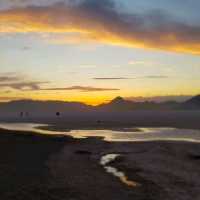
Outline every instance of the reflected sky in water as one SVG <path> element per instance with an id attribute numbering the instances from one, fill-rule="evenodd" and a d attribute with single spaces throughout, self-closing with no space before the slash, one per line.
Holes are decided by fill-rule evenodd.
<path id="1" fill-rule="evenodd" d="M 71 136 L 75 138 L 99 137 L 103 137 L 105 141 L 121 142 L 134 141 L 141 141 L 164 140 L 186 141 L 195 142 L 200 142 L 200 130 L 183 129 L 169 128 L 137 128 L 140 130 L 138 131 L 133 128 L 131 129 L 127 129 L 107 130 L 75 130 L 63 132 L 59 131 L 42 130 L 38 127 L 49 126 L 44 124 L 24 123 L 0 123 L 0 128 L 9 129 L 9 130 L 30 131 L 45 134 L 62 134 Z M 66 131 L 67 129 L 67 124 L 66 126 Z"/>
<path id="2" fill-rule="evenodd" d="M 126 176 L 124 172 L 120 171 L 116 168 L 112 166 L 109 166 L 109 162 L 110 163 L 116 159 L 116 158 L 120 156 L 119 154 L 108 154 L 103 156 L 102 155 L 100 162 L 101 165 L 103 166 L 107 173 L 109 173 L 116 177 L 118 177 L 120 180 L 122 182 L 128 186 L 131 187 L 135 187 L 140 185 L 134 181 L 129 180 L 127 176 Z"/>

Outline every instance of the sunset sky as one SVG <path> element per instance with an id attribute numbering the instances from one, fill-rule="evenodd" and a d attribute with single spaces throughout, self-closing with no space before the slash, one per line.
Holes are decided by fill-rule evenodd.
<path id="1" fill-rule="evenodd" d="M 191 0 L 85 0 L 11 0 L 1 0 L 0 5 L 0 101 L 22 99 L 79 101 L 91 104 L 97 104 L 108 101 L 117 96 L 121 96 L 133 99 L 133 97 L 174 96 L 178 98 L 183 95 L 195 95 L 200 93 L 200 11 L 200 1 Z"/>

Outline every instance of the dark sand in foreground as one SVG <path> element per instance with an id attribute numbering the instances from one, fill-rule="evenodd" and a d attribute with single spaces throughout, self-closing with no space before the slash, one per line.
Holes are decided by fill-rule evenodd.
<path id="1" fill-rule="evenodd" d="M 35 199 L 54 200 L 119 200 L 155 200 L 159 199 L 166 200 L 200 200 L 200 144 L 196 143 L 178 142 L 159 142 L 117 143 L 109 143 L 97 138 L 93 138 L 81 140 L 73 139 L 69 137 L 57 137 L 11 131 L 0 130 L 0 200 L 14 199 L 27 200 Z M 121 182 L 118 178 L 106 173 L 104 169 L 99 163 L 101 156 L 110 153 L 117 153 L 122 155 L 111 164 L 126 174 L 130 180 L 137 182 L 140 185 L 136 187 L 130 187 Z"/>

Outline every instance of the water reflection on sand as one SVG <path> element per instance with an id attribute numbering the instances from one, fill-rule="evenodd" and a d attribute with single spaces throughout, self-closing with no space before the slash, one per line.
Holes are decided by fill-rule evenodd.
<path id="1" fill-rule="evenodd" d="M 0 123 L 0 128 L 2 128 L 8 130 L 22 131 L 27 132 L 33 132 L 45 134 L 61 134 L 61 132 L 59 131 L 53 131 L 40 129 L 40 127 L 45 127 L 49 125 L 47 124 L 31 123 Z"/>
<path id="2" fill-rule="evenodd" d="M 100 162 L 101 165 L 103 166 L 107 173 L 109 173 L 115 176 L 116 177 L 118 177 L 121 181 L 122 182 L 128 186 L 130 187 L 134 187 L 139 186 L 139 184 L 133 181 L 129 180 L 127 176 L 126 176 L 124 172 L 120 171 L 116 168 L 112 166 L 110 166 L 108 165 L 118 157 L 121 155 L 117 154 L 108 154 L 103 156 L 102 155 Z"/>
<path id="3" fill-rule="evenodd" d="M 181 129 L 173 128 L 136 128 L 125 129 L 107 130 L 73 130 L 64 132 L 58 131 L 60 130 L 54 131 L 41 129 L 40 127 L 44 127 L 49 125 L 45 124 L 27 123 L 26 123 L 0 123 L 0 128 L 2 128 L 10 130 L 29 131 L 34 132 L 45 134 L 62 134 L 72 136 L 72 137 L 82 139 L 80 138 L 95 137 L 100 137 L 104 138 L 105 141 L 120 142 L 127 142 L 134 141 L 132 142 L 141 141 L 145 141 L 164 140 L 185 141 L 196 142 L 200 142 L 200 130 Z M 66 126 L 66 131 L 67 129 L 67 124 Z"/>
<path id="4" fill-rule="evenodd" d="M 183 141 L 196 142 L 200 142 L 200 131 L 198 130 L 179 129 L 173 128 L 137 128 L 141 131 L 129 131 L 131 132 L 120 130 L 122 131 L 116 130 L 118 131 L 112 130 L 75 130 L 71 131 L 67 134 L 75 138 L 99 137 L 103 137 L 105 141 L 116 142 L 127 142 L 148 141 L 162 140 L 177 141 Z"/>

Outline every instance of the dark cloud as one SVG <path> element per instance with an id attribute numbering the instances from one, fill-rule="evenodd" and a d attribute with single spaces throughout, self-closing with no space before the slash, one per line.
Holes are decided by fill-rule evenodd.
<path id="1" fill-rule="evenodd" d="M 66 1 L 69 3 L 57 3 L 52 5 L 42 6 L 30 6 L 19 8 L 13 8 L 9 10 L 0 11 L 0 32 L 5 33 L 22 33 L 26 32 L 33 33 L 57 33 L 58 35 L 57 42 L 63 43 L 79 41 L 79 42 L 88 41 L 98 42 L 107 44 L 143 48 L 155 49 L 189 53 L 200 54 L 200 24 L 198 25 L 189 24 L 185 21 L 181 21 L 162 11 L 156 10 L 143 14 L 134 13 L 130 14 L 124 13 L 117 8 L 113 0 L 80 0 L 78 1 Z M 79 33 L 72 37 L 67 37 L 68 33 Z M 66 36 L 59 38 L 59 33 L 66 34 Z"/>
<path id="2" fill-rule="evenodd" d="M 96 0 L 80 0 L 78 1 L 73 1 L 75 6 L 79 5 L 82 9 L 91 10 L 98 11 L 107 10 L 114 9 L 115 7 L 115 2 L 112 0 L 100 0 L 102 1 Z"/>

